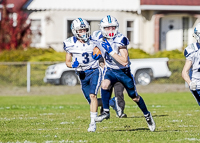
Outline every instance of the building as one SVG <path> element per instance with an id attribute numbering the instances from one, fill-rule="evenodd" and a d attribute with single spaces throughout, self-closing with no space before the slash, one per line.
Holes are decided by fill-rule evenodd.
<path id="1" fill-rule="evenodd" d="M 195 26 L 199 22 L 200 12 L 200 1 L 196 0 L 145 0 L 141 0 L 140 4 L 141 22 L 140 20 L 141 25 L 140 32 L 141 32 L 142 48 L 149 52 L 154 52 L 162 50 L 172 50 L 177 49 L 181 50 L 186 47 L 189 43 L 192 43 L 194 38 L 192 38 L 193 31 Z"/>
<path id="2" fill-rule="evenodd" d="M 129 48 L 131 47 L 136 48 L 140 48 L 149 53 L 153 53 L 162 50 L 170 50 L 177 49 L 182 50 L 185 46 L 193 41 L 192 35 L 194 26 L 199 22 L 200 5 L 200 1 L 194 0 L 161 0 L 111 0 L 85 0 L 84 2 L 80 0 L 75 0 L 71 1 L 67 0 L 28 0 L 23 8 L 30 13 L 29 17 L 32 21 L 32 30 L 35 35 L 31 46 L 47 48 L 51 47 L 59 51 L 63 51 L 62 44 L 63 40 L 71 36 L 72 36 L 70 26 L 73 19 L 81 17 L 89 21 L 92 31 L 99 29 L 98 24 L 102 18 L 107 15 L 111 15 L 118 19 L 119 25 L 120 23 L 119 31 L 129 38 L 130 42 Z"/>
<path id="3" fill-rule="evenodd" d="M 91 32 L 99 29 L 98 25 L 101 19 L 107 15 L 112 15 L 118 19 L 120 25 L 119 30 L 129 38 L 131 47 L 138 47 L 138 35 L 137 37 L 139 23 L 138 22 L 138 16 L 137 12 L 139 5 L 139 0 L 123 0 L 125 1 L 117 0 L 107 0 L 105 3 L 105 0 L 97 0 L 99 1 L 91 0 L 85 0 L 84 3 L 80 0 L 75 0 L 71 1 L 67 0 L 56 0 L 56 4 L 54 0 L 35 0 L 27 4 L 24 8 L 31 12 L 29 17 L 32 19 L 32 30 L 36 30 L 36 31 L 40 30 L 41 37 L 37 36 L 32 45 L 36 47 L 51 47 L 59 51 L 63 51 L 63 40 L 71 36 L 72 36 L 70 26 L 73 19 L 80 17 L 88 20 L 91 26 Z"/>

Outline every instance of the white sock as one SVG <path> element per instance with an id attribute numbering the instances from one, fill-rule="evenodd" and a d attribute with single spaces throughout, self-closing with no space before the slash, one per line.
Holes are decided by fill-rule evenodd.
<path id="1" fill-rule="evenodd" d="M 106 112 L 109 112 L 109 109 L 102 109 Z"/>
<path id="2" fill-rule="evenodd" d="M 114 106 L 114 101 L 110 100 L 109 101 L 109 106 L 113 106 L 112 107 Z"/>
<path id="3" fill-rule="evenodd" d="M 90 112 L 91 122 L 91 123 L 95 123 L 95 120 L 94 120 L 97 116 L 98 113 L 96 112 Z"/>

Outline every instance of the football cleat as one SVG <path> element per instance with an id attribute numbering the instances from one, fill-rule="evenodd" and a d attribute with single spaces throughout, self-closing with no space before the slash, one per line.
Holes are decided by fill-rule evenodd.
<path id="1" fill-rule="evenodd" d="M 148 126 L 151 131 L 155 131 L 156 126 L 152 116 L 150 112 L 148 114 L 144 115 L 145 118 L 147 122 Z"/>
<path id="2" fill-rule="evenodd" d="M 90 123 L 92 124 L 89 124 L 88 132 L 95 132 L 96 130 L 96 124 L 94 123 Z"/>
<path id="3" fill-rule="evenodd" d="M 116 117 L 121 118 L 127 118 L 127 115 L 124 113 L 123 112 L 121 116 L 116 115 Z"/>
<path id="4" fill-rule="evenodd" d="M 103 113 L 95 118 L 95 122 L 101 122 L 105 119 L 109 119 L 110 118 L 110 114 L 105 112 L 103 112 Z"/>
<path id="5" fill-rule="evenodd" d="M 124 112 L 121 116 L 118 117 L 120 118 L 127 118 L 127 116 Z"/>
<path id="6" fill-rule="evenodd" d="M 115 111 L 118 117 L 122 116 L 122 110 L 118 105 L 117 100 L 118 99 L 114 97 L 110 100 L 113 101 L 114 105 L 115 106 L 111 106 Z"/>

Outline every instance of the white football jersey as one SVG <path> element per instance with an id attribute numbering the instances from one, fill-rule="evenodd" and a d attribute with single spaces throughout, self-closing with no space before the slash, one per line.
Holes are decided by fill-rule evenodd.
<path id="1" fill-rule="evenodd" d="M 117 62 L 114 58 L 111 57 L 101 45 L 103 41 L 103 34 L 102 36 L 101 31 L 95 31 L 94 33 L 93 31 L 92 39 L 98 46 L 98 47 L 101 51 L 102 55 L 105 60 L 105 66 L 113 69 L 121 69 L 129 67 L 129 63 L 126 67 Z M 127 46 L 129 44 L 129 40 L 122 34 L 119 31 L 117 35 L 117 36 L 113 38 L 108 40 L 108 41 L 110 44 L 113 50 L 114 51 L 119 55 L 120 55 L 119 51 L 119 47 L 122 46 Z M 129 61 L 129 58 L 128 59 Z M 130 64 L 130 61 L 129 62 Z"/>
<path id="2" fill-rule="evenodd" d="M 64 46 L 65 47 L 63 47 L 66 52 L 72 54 L 72 62 L 74 62 L 76 58 L 79 63 L 79 66 L 75 69 L 78 71 L 84 71 L 88 69 L 94 68 L 98 68 L 99 67 L 99 63 L 98 60 L 94 60 L 92 57 L 92 53 L 94 48 L 96 45 L 92 40 L 88 40 L 87 43 L 81 43 L 81 42 L 77 40 L 77 38 L 73 36 L 67 39 L 63 42 Z"/>
<path id="3" fill-rule="evenodd" d="M 198 82 L 197 83 L 197 89 L 200 89 L 200 47 L 199 43 L 193 43 L 189 45 L 185 48 L 184 55 L 188 61 L 189 60 L 192 61 L 192 65 L 189 75 L 192 81 Z"/>

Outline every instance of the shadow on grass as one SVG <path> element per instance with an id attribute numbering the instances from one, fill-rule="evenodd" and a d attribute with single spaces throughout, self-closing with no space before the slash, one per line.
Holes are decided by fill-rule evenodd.
<path id="1" fill-rule="evenodd" d="M 148 129 L 150 128 L 140 128 L 132 129 L 128 129 L 124 128 L 126 129 L 116 130 L 114 131 L 149 131 L 152 132 Z M 180 130 L 161 130 L 155 129 L 154 133 L 155 132 L 180 132 Z"/>
<path id="2" fill-rule="evenodd" d="M 142 128 L 130 129 L 126 129 L 126 128 L 122 130 L 114 130 L 117 131 L 146 131 L 150 129 L 146 128 Z"/>
<path id="3" fill-rule="evenodd" d="M 154 115 L 151 117 L 163 117 L 168 116 L 170 115 Z M 129 118 L 144 118 L 144 116 L 133 116 L 131 117 L 126 117 Z"/>

